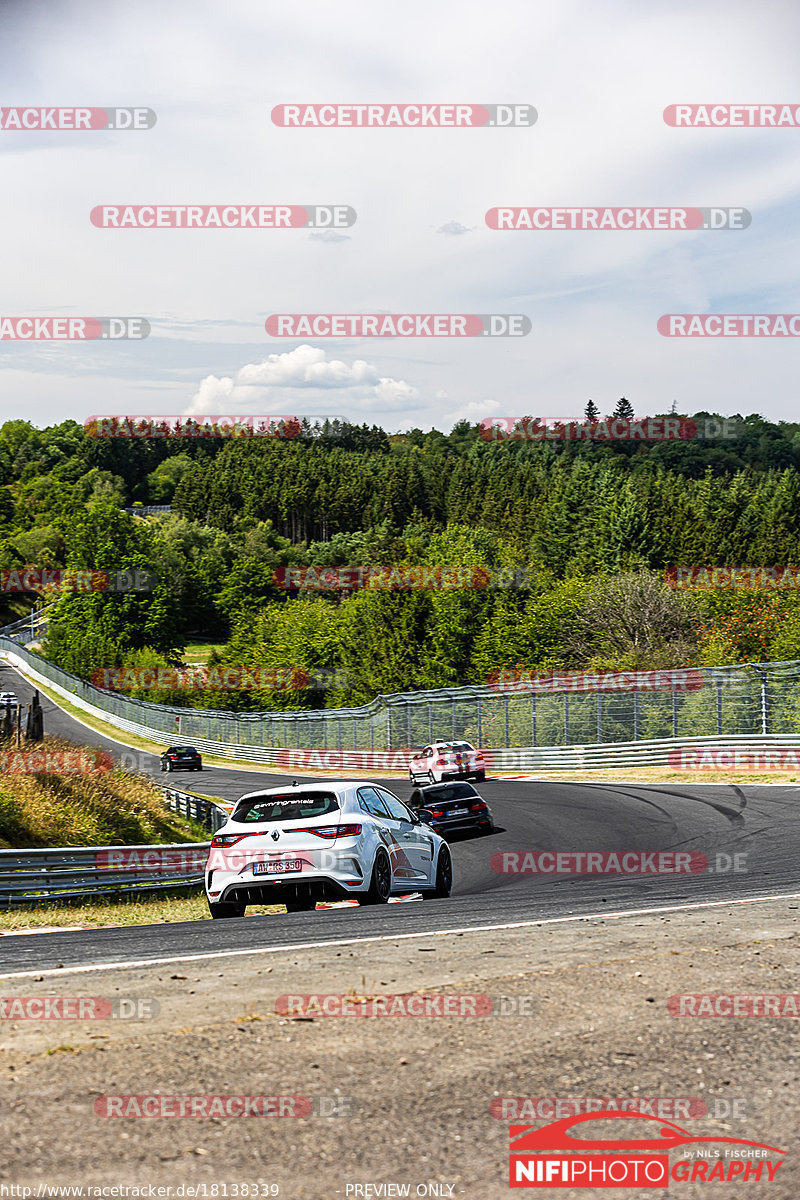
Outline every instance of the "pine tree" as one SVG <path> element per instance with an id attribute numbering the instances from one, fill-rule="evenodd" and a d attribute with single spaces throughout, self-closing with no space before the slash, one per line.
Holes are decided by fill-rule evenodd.
<path id="1" fill-rule="evenodd" d="M 625 397 L 621 397 L 612 415 L 614 419 L 631 420 L 634 418 L 634 411 L 633 407 Z"/>
<path id="2" fill-rule="evenodd" d="M 591 398 L 585 406 L 584 414 L 586 420 L 593 423 L 598 421 L 600 416 L 599 410 Z"/>

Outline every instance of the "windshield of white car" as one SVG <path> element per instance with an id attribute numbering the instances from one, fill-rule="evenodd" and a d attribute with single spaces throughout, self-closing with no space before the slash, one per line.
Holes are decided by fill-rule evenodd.
<path id="1" fill-rule="evenodd" d="M 339 811 L 340 806 L 336 795 L 327 793 L 303 793 L 296 790 L 286 795 L 278 795 L 255 797 L 240 803 L 233 812 L 231 819 L 237 822 L 261 822 L 265 823 L 300 820 L 327 815 Z"/>
<path id="2" fill-rule="evenodd" d="M 451 744 L 444 744 L 439 746 L 438 749 L 441 752 L 455 752 L 472 751 L 475 749 L 468 743 L 453 743 Z"/>

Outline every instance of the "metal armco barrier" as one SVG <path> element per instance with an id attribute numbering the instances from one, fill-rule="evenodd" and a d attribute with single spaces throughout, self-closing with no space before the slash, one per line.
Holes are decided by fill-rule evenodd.
<path id="1" fill-rule="evenodd" d="M 223 825 L 227 819 L 227 811 L 207 798 L 197 796 L 167 787 L 163 788 L 167 807 L 180 814 L 203 825 L 213 833 Z"/>
<path id="2" fill-rule="evenodd" d="M 50 901 L 76 899 L 99 895 L 136 896 L 169 889 L 194 888 L 202 884 L 210 843 L 187 843 L 172 845 L 0 850 L 0 908 L 16 908 Z"/>

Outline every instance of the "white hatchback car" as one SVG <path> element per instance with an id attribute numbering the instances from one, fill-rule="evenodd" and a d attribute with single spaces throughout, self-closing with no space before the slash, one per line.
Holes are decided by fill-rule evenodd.
<path id="1" fill-rule="evenodd" d="M 354 897 L 362 904 L 384 904 L 392 894 L 422 893 L 424 898 L 449 896 L 453 877 L 451 854 L 444 839 L 384 787 L 364 781 L 322 781 L 249 793 L 239 799 L 226 823 L 213 836 L 205 877 L 207 898 L 212 918 L 243 917 L 247 904 L 285 904 L 289 912 L 313 909 L 318 900 Z"/>
<path id="2" fill-rule="evenodd" d="M 431 784 L 444 782 L 445 780 L 474 778 L 478 781 L 485 781 L 486 760 L 483 754 L 468 742 L 434 742 L 412 755 L 409 761 L 409 779 L 412 784 L 425 783 Z"/>

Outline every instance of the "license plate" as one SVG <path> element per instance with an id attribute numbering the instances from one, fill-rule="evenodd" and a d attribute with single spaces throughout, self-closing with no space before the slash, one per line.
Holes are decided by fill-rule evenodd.
<path id="1" fill-rule="evenodd" d="M 303 865 L 303 860 L 296 859 L 294 860 L 277 860 L 262 862 L 257 862 L 253 864 L 253 874 L 278 874 L 302 871 Z"/>
<path id="2" fill-rule="evenodd" d="M 455 816 L 467 814 L 468 810 L 466 807 L 460 807 L 449 810 L 448 816 Z"/>

